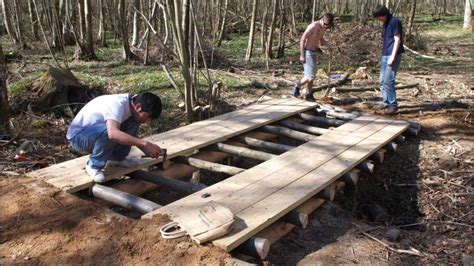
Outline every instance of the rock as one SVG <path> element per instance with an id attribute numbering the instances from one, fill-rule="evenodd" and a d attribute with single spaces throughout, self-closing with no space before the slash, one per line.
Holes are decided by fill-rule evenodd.
<path id="1" fill-rule="evenodd" d="M 399 241 L 401 235 L 401 231 L 399 229 L 395 228 L 390 228 L 386 233 L 388 241 L 395 242 Z"/>

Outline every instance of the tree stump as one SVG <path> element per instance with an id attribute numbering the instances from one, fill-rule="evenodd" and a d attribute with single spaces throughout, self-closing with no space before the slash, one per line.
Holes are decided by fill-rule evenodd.
<path id="1" fill-rule="evenodd" d="M 38 111 L 50 111 L 53 109 L 60 112 L 65 115 L 72 117 L 83 107 L 83 103 L 87 103 L 90 99 L 88 87 L 81 84 L 77 78 L 73 74 L 70 70 L 50 67 L 46 75 L 32 82 L 30 90 L 26 93 L 21 93 L 14 98 L 12 105 L 17 109 L 22 109 L 24 104 L 28 104 L 31 103 Z"/>

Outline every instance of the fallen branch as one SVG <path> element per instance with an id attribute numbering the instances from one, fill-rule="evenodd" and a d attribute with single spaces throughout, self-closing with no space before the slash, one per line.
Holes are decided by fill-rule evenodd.
<path id="1" fill-rule="evenodd" d="M 467 224 L 458 222 L 448 221 L 429 221 L 425 222 L 422 222 L 409 224 L 396 226 L 396 227 L 401 228 L 417 226 L 422 225 L 441 224 L 447 224 L 454 225 L 465 226 L 471 228 L 471 229 L 474 228 L 474 226 L 472 225 Z"/>
<path id="2" fill-rule="evenodd" d="M 348 87 L 332 88 L 337 92 L 345 93 L 350 92 L 360 92 L 377 90 L 378 91 L 380 87 L 378 86 L 369 86 L 367 87 Z M 419 86 L 419 83 L 412 83 L 414 84 L 410 84 L 398 86 L 395 87 L 396 90 L 400 90 L 405 89 L 414 88 Z"/>
<path id="3" fill-rule="evenodd" d="M 356 226 L 359 231 L 365 236 L 379 243 L 386 248 L 394 252 L 401 254 L 406 254 L 411 255 L 418 256 L 422 257 L 423 255 L 421 252 L 411 246 L 409 250 L 401 249 L 397 249 L 392 247 L 388 244 L 377 238 L 368 233 L 364 232 L 360 227 L 360 226 L 353 222 L 351 223 L 355 226 Z"/>
<path id="4" fill-rule="evenodd" d="M 404 48 L 410 52 L 414 54 L 423 58 L 431 59 L 440 61 L 444 61 L 440 59 L 435 57 L 424 55 L 412 49 L 405 45 L 403 45 Z"/>
<path id="5" fill-rule="evenodd" d="M 327 88 L 331 88 L 339 86 L 345 84 L 349 79 L 349 73 L 344 73 L 346 74 L 343 74 L 341 79 L 335 82 L 328 84 L 321 85 L 314 88 L 313 89 L 314 93 L 316 91 L 320 91 Z"/>

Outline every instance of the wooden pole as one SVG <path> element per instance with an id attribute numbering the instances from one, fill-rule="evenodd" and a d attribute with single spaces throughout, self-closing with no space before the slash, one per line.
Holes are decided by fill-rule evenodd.
<path id="1" fill-rule="evenodd" d="M 122 191 L 105 186 L 96 184 L 91 188 L 92 195 L 98 198 L 112 203 L 119 206 L 136 211 L 142 214 L 148 213 L 161 207 L 161 206 L 153 202 Z"/>
<path id="2" fill-rule="evenodd" d="M 356 185 L 358 181 L 359 175 L 360 170 L 356 169 L 352 169 L 351 171 L 343 175 L 340 179 L 340 181 L 344 182 L 347 185 L 355 186 Z"/>
<path id="3" fill-rule="evenodd" d="M 343 112 L 337 112 L 333 110 L 319 108 L 317 109 L 318 113 L 324 114 L 327 117 L 333 117 L 338 119 L 347 120 L 352 120 L 360 116 L 355 114 Z"/>
<path id="4" fill-rule="evenodd" d="M 214 172 L 223 173 L 230 175 L 235 175 L 239 173 L 244 171 L 245 169 L 232 166 L 229 166 L 195 158 L 189 157 L 180 156 L 173 159 L 173 160 L 178 163 L 186 164 L 202 169 Z"/>
<path id="5" fill-rule="evenodd" d="M 229 153 L 235 155 L 254 159 L 262 161 L 266 161 L 274 158 L 278 156 L 276 155 L 264 152 L 258 151 L 243 147 L 240 147 L 232 145 L 222 143 L 218 143 L 213 145 L 213 147 L 219 151 Z"/>
<path id="6" fill-rule="evenodd" d="M 377 151 L 372 154 L 370 158 L 375 161 L 379 163 L 383 163 L 384 159 L 384 155 L 386 151 L 385 149 L 381 149 Z"/>
<path id="7" fill-rule="evenodd" d="M 165 186 L 174 190 L 187 193 L 193 193 L 203 189 L 206 187 L 204 184 L 194 184 L 163 176 L 142 170 L 138 170 L 126 175 L 130 176 L 130 177 L 146 181 L 152 183 Z"/>
<path id="8" fill-rule="evenodd" d="M 238 247 L 234 250 L 237 252 L 254 257 L 262 259 L 262 260 L 266 258 L 269 252 L 271 243 L 265 238 L 254 236 L 243 243 Z"/>
<path id="9" fill-rule="evenodd" d="M 373 161 L 369 160 L 366 160 L 358 165 L 357 168 L 358 169 L 367 173 L 368 173 L 372 174 L 374 170 L 374 166 L 375 168 Z"/>
<path id="10" fill-rule="evenodd" d="M 305 213 L 297 210 L 293 210 L 281 218 L 281 221 L 289 223 L 302 228 L 304 229 L 307 227 L 309 219 L 308 214 Z"/>
<path id="11" fill-rule="evenodd" d="M 301 131 L 312 134 L 321 135 L 326 133 L 330 131 L 330 130 L 322 128 L 306 125 L 288 120 L 284 120 L 280 121 L 280 124 L 284 126 L 292 129 Z"/>
<path id="12" fill-rule="evenodd" d="M 316 139 L 317 137 L 313 135 L 305 133 L 290 129 L 282 127 L 266 125 L 260 128 L 265 132 L 266 132 L 296 139 L 304 141 L 311 141 Z"/>
<path id="13" fill-rule="evenodd" d="M 352 88 L 348 87 L 340 87 L 334 88 L 335 91 L 343 93 L 352 92 L 360 92 L 369 91 L 380 90 L 380 87 L 378 86 L 372 86 L 368 87 L 356 87 Z M 415 84 L 410 84 L 399 86 L 395 86 L 395 90 L 399 90 L 413 88 L 417 87 L 420 84 L 418 83 L 413 83 Z"/>
<path id="14" fill-rule="evenodd" d="M 256 139 L 254 138 L 244 136 L 240 136 L 238 139 L 242 142 L 250 146 L 267 149 L 276 151 L 277 152 L 286 152 L 296 147 L 293 146 L 265 141 Z"/>
<path id="15" fill-rule="evenodd" d="M 397 143 L 392 141 L 392 142 L 387 143 L 384 147 L 384 149 L 385 149 L 391 152 L 396 152 L 397 148 L 398 148 L 398 144 Z"/>
<path id="16" fill-rule="evenodd" d="M 346 123 L 345 121 L 334 119 L 318 116 L 311 115 L 309 114 L 301 113 L 297 115 L 302 119 L 306 121 L 315 123 L 319 125 L 328 126 L 337 127 L 341 125 Z"/>

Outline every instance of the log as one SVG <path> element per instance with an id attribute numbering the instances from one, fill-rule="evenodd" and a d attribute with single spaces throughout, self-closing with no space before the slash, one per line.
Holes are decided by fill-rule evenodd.
<path id="1" fill-rule="evenodd" d="M 96 184 L 91 188 L 92 195 L 98 198 L 122 207 L 144 214 L 152 211 L 157 209 L 161 207 L 160 205 L 153 202 L 136 196 L 122 191 L 105 186 Z"/>
<path id="2" fill-rule="evenodd" d="M 230 175 L 235 175 L 245 170 L 245 169 L 232 166 L 229 166 L 195 158 L 182 156 L 177 157 L 172 160 L 178 163 L 186 164 L 202 169 L 214 172 L 223 173 Z"/>
<path id="3" fill-rule="evenodd" d="M 418 126 L 412 126 L 410 123 L 410 128 L 409 126 L 405 132 L 409 134 L 409 135 L 416 136 L 418 135 L 421 130 L 421 126 L 417 127 Z"/>
<path id="4" fill-rule="evenodd" d="M 206 187 L 204 184 L 194 184 L 163 176 L 143 170 L 138 170 L 131 173 L 127 174 L 128 176 L 145 181 L 159 185 L 163 185 L 164 186 L 180 192 L 189 193 L 193 193 L 203 189 Z"/>
<path id="5" fill-rule="evenodd" d="M 341 125 L 346 123 L 345 121 L 334 119 L 318 116 L 311 115 L 309 114 L 301 113 L 297 115 L 302 119 L 306 121 L 312 122 L 320 125 L 333 127 L 337 127 Z"/>
<path id="6" fill-rule="evenodd" d="M 370 158 L 375 161 L 379 163 L 383 163 L 384 159 L 384 155 L 386 151 L 385 149 L 381 149 L 372 154 Z"/>
<path id="7" fill-rule="evenodd" d="M 349 79 L 349 73 L 344 73 L 341 79 L 335 82 L 329 83 L 331 84 L 326 84 L 318 86 L 313 88 L 313 92 L 320 91 L 327 88 L 330 88 L 342 85 L 346 83 Z"/>
<path id="8" fill-rule="evenodd" d="M 293 210 L 281 218 L 281 221 L 292 224 L 299 227 L 304 229 L 307 227 L 309 219 L 308 214 L 305 213 L 297 210 Z"/>
<path id="9" fill-rule="evenodd" d="M 397 148 L 398 148 L 398 144 L 395 142 L 391 142 L 387 144 L 384 146 L 384 150 L 385 149 L 391 152 L 396 152 Z"/>
<path id="10" fill-rule="evenodd" d="M 262 260 L 266 258 L 269 252 L 271 243 L 265 238 L 254 236 L 249 239 L 236 248 L 235 251 L 243 254 L 262 259 Z"/>
<path id="11" fill-rule="evenodd" d="M 359 175 L 360 170 L 356 169 L 352 169 L 351 171 L 343 175 L 340 179 L 340 181 L 344 182 L 347 185 L 355 186 L 356 185 L 358 181 Z"/>
<path id="12" fill-rule="evenodd" d="M 272 154 L 260 151 L 253 150 L 248 148 L 242 147 L 221 143 L 217 143 L 212 146 L 214 148 L 218 150 L 219 151 L 224 152 L 235 155 L 254 159 L 262 161 L 266 161 L 275 158 L 277 155 Z"/>
<path id="13" fill-rule="evenodd" d="M 265 132 L 266 132 L 296 139 L 303 141 L 311 141 L 316 139 L 317 137 L 313 135 L 282 127 L 266 125 L 260 128 Z"/>
<path id="14" fill-rule="evenodd" d="M 395 138 L 395 142 L 399 144 L 403 143 L 403 141 L 404 143 L 406 139 L 405 136 L 401 135 L 399 135 Z"/>
<path id="15" fill-rule="evenodd" d="M 347 120 L 352 120 L 358 117 L 359 115 L 351 113 L 343 112 L 339 112 L 332 110 L 317 108 L 317 112 L 321 114 L 323 114 L 327 117 L 333 117 L 338 119 Z"/>
<path id="16" fill-rule="evenodd" d="M 348 87 L 340 87 L 334 88 L 335 91 L 343 93 L 352 92 L 361 92 L 368 91 L 379 90 L 380 88 L 380 86 L 370 86 L 366 87 L 352 87 L 354 88 Z M 412 83 L 414 84 L 401 85 L 395 86 L 395 88 L 396 90 L 400 90 L 418 87 L 419 85 L 419 83 Z"/>
<path id="17" fill-rule="evenodd" d="M 301 131 L 308 133 L 317 135 L 321 135 L 326 133 L 330 131 L 330 130 L 322 128 L 311 126 L 295 122 L 288 120 L 283 120 L 279 122 L 282 125 L 289 128 Z"/>
<path id="18" fill-rule="evenodd" d="M 240 136 L 238 139 L 242 142 L 250 146 L 267 149 L 276 151 L 277 152 L 286 152 L 296 147 L 293 146 L 265 141 L 260 140 L 253 138 L 244 136 Z"/>
<path id="19" fill-rule="evenodd" d="M 357 168 L 358 169 L 367 173 L 368 173 L 372 174 L 374 170 L 374 166 L 375 168 L 373 161 L 369 160 L 366 160 L 358 165 Z"/>

